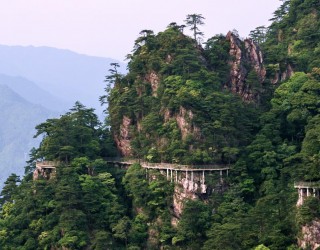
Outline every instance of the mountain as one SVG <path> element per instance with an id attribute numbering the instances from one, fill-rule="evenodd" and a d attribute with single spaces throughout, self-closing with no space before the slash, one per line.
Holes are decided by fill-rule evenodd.
<path id="1" fill-rule="evenodd" d="M 110 63 L 115 62 L 119 63 L 124 72 L 125 64 L 110 58 L 89 56 L 76 53 L 71 51 L 47 47 L 38 47 L 28 46 L 30 47 L 0 45 L 0 74 L 12 76 L 22 77 L 37 84 L 41 88 L 67 104 L 67 109 L 71 107 L 76 101 L 80 101 L 85 105 L 96 109 L 98 113 L 101 117 L 102 111 L 99 101 L 99 96 L 103 94 L 105 85 L 104 80 L 109 68 Z"/>
<path id="2" fill-rule="evenodd" d="M 51 119 L 37 126 L 37 135 L 43 136 L 41 145 L 32 155 L 33 162 L 28 166 L 30 170 L 21 183 L 15 174 L 9 177 L 0 195 L 0 249 L 159 249 L 248 250 L 277 250 L 320 249 L 320 66 L 319 55 L 320 0 L 283 0 L 279 9 L 275 11 L 272 25 L 266 29 L 261 26 L 251 33 L 253 38 L 242 40 L 233 32 L 218 35 L 208 39 L 203 47 L 197 43 L 203 16 L 196 14 L 187 16 L 186 25 L 194 29 L 194 38 L 184 35 L 183 27 L 171 22 L 165 31 L 155 34 L 150 30 L 144 30 L 136 40 L 128 66 L 128 75 L 119 75 L 115 67 L 106 78 L 111 85 L 103 99 L 109 101 L 109 124 L 100 125 L 92 111 L 77 103 L 69 112 L 57 119 Z M 135 159 L 107 159 L 113 146 L 112 137 L 121 154 Z M 23 101 L 5 88 L 6 96 Z M 44 158 L 52 162 L 34 163 Z"/>
<path id="3" fill-rule="evenodd" d="M 31 148 L 37 146 L 40 141 L 32 139 L 35 132 L 34 127 L 41 122 L 52 116 L 56 116 L 57 114 L 39 105 L 33 104 L 23 98 L 7 86 L 0 83 L 0 115 L 1 119 L 0 128 L 0 171 L 1 169 L 0 183 L 2 184 L 9 174 L 14 172 L 21 176 L 24 171 L 25 162 L 28 158 L 28 155 Z"/>
<path id="4" fill-rule="evenodd" d="M 114 137 L 118 148 L 122 155 L 127 156 L 143 157 L 156 162 L 164 161 L 188 164 L 193 163 L 227 163 L 234 162 L 242 148 L 250 142 L 256 127 L 256 117 L 259 110 L 254 108 L 252 104 L 259 101 L 265 88 L 264 82 L 265 70 L 261 61 L 259 48 L 249 39 L 242 41 L 230 31 L 226 36 L 220 35 L 209 39 L 204 48 L 195 44 L 194 40 L 182 33 L 175 25 L 156 35 L 152 33 L 138 39 L 144 40 L 137 45 L 131 60 L 128 65 L 129 73 L 123 77 L 115 77 L 117 81 L 109 96 L 109 108 L 110 120 Z"/>
<path id="5" fill-rule="evenodd" d="M 18 76 L 11 76 L 0 74 L 0 84 L 6 85 L 11 89 L 22 97 L 26 100 L 31 103 L 38 104 L 48 109 L 62 112 L 68 109 L 70 104 L 64 100 L 60 99 L 41 88 L 33 82 L 25 78 Z"/>

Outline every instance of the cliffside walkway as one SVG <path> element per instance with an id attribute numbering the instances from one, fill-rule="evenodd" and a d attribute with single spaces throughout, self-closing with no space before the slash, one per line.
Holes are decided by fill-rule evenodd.
<path id="1" fill-rule="evenodd" d="M 50 161 L 43 161 L 39 162 L 36 162 L 36 168 L 43 169 L 55 169 L 58 164 L 58 162 Z"/>
<path id="2" fill-rule="evenodd" d="M 320 198 L 320 182 L 306 182 L 300 181 L 302 182 L 295 182 L 294 184 L 294 188 L 298 189 L 298 193 L 299 195 L 297 203 L 297 207 L 298 206 L 302 205 L 304 201 L 307 197 L 311 196 L 315 197 Z"/>
<path id="3" fill-rule="evenodd" d="M 107 163 L 110 163 L 115 165 L 124 166 L 129 166 L 138 163 L 144 168 L 149 169 L 167 170 L 186 171 L 228 171 L 231 167 L 227 165 L 217 165 L 219 164 L 211 165 L 202 165 L 200 164 L 188 165 L 169 163 L 152 163 L 144 161 L 137 159 L 114 158 L 106 158 Z"/>
<path id="4" fill-rule="evenodd" d="M 117 166 L 126 168 L 136 163 L 140 164 L 142 168 L 146 169 L 146 177 L 149 178 L 148 170 L 159 170 L 162 174 L 166 175 L 167 179 L 171 181 L 177 183 L 183 179 L 185 182 L 189 183 L 188 186 L 192 185 L 193 186 L 196 181 L 200 184 L 202 192 L 205 193 L 206 186 L 205 183 L 205 172 L 219 172 L 220 182 L 221 184 L 223 181 L 223 176 L 228 176 L 230 168 L 230 166 L 226 165 L 201 165 L 197 164 L 193 165 L 187 165 L 168 163 L 151 163 L 143 161 L 138 159 L 106 158 L 107 163 Z"/>
<path id="5" fill-rule="evenodd" d="M 56 172 L 56 166 L 60 164 L 58 162 L 50 161 L 38 161 L 40 162 L 36 162 L 36 167 L 33 173 L 33 179 L 35 180 L 39 178 L 39 174 L 40 175 L 45 178 L 48 179 L 54 176 Z"/>

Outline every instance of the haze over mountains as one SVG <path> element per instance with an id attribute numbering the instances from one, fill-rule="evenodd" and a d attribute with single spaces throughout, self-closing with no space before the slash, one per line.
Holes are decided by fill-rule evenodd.
<path id="1" fill-rule="evenodd" d="M 102 119 L 103 113 L 99 101 L 99 96 L 103 94 L 105 76 L 108 72 L 109 66 L 111 62 L 118 62 L 124 71 L 124 64 L 110 58 L 96 57 L 78 54 L 68 50 L 64 50 L 46 47 L 32 47 L 10 46 L 0 45 L 0 113 L 1 117 L 0 130 L 0 187 L 9 174 L 13 172 L 22 175 L 24 163 L 27 158 L 30 149 L 38 143 L 33 137 L 35 126 L 50 117 L 57 117 L 61 114 L 70 109 L 76 101 L 80 101 L 84 106 L 95 108 L 98 116 Z"/>
<path id="2" fill-rule="evenodd" d="M 0 178 L 0 186 L 10 173 L 17 171 L 19 175 L 23 174 L 24 163 L 27 159 L 30 149 L 40 140 L 34 140 L 33 136 L 35 132 L 34 126 L 51 116 L 57 114 L 39 105 L 33 104 L 27 101 L 7 86 L 0 83 L 0 115 L 1 119 L 0 128 L 0 169 L 1 173 Z"/>
<path id="3" fill-rule="evenodd" d="M 11 76 L 18 76 L 23 77 L 35 83 L 41 88 L 65 103 L 67 110 L 76 100 L 81 101 L 84 105 L 95 108 L 99 114 L 102 110 L 98 98 L 103 90 L 104 86 L 103 82 L 106 74 L 108 74 L 108 69 L 111 62 L 119 62 L 113 59 L 100 57 L 87 56 L 70 51 L 46 47 L 34 47 L 8 46 L 0 45 L 0 74 Z M 125 65 L 120 63 L 123 69 Z"/>

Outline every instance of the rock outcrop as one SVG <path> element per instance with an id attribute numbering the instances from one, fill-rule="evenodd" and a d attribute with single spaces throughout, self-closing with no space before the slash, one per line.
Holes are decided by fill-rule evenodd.
<path id="1" fill-rule="evenodd" d="M 167 109 L 163 112 L 163 116 L 164 122 L 168 122 L 170 119 L 174 119 L 176 121 L 181 133 L 182 140 L 186 139 L 187 135 L 192 135 L 195 139 L 199 139 L 201 135 L 201 131 L 197 126 L 192 123 L 193 115 L 192 111 L 188 110 L 181 106 L 178 113 L 174 114 Z M 122 122 L 119 130 L 119 134 L 114 136 L 115 141 L 118 149 L 121 155 L 128 157 L 132 155 L 131 145 L 131 140 L 130 125 L 134 125 L 129 117 L 123 116 Z M 139 132 L 141 130 L 141 125 L 138 120 L 135 124 Z"/>
<path id="2" fill-rule="evenodd" d="M 127 116 L 123 116 L 122 122 L 120 126 L 120 130 L 119 134 L 114 135 L 114 139 L 118 149 L 123 156 L 131 156 L 132 152 L 131 151 L 131 147 L 130 142 L 131 144 L 130 125 L 132 124 L 132 120 L 128 117 Z"/>
<path id="3" fill-rule="evenodd" d="M 157 91 L 160 83 L 160 79 L 157 73 L 153 71 L 151 72 L 150 73 L 146 75 L 145 80 L 151 84 L 152 91 L 152 95 L 156 97 L 157 95 Z"/>
<path id="4" fill-rule="evenodd" d="M 258 77 L 258 84 L 262 84 L 265 78 L 266 72 L 263 64 L 263 60 L 262 53 L 258 46 L 250 39 L 246 39 L 242 41 L 235 35 L 231 32 L 228 32 L 226 38 L 230 43 L 230 49 L 229 53 L 232 59 L 229 61 L 230 69 L 230 75 L 229 80 L 226 84 L 226 87 L 230 89 L 234 93 L 240 94 L 245 101 L 251 101 L 256 99 L 256 97 L 252 90 L 251 86 L 247 83 L 247 77 L 250 70 L 254 70 Z"/>
<path id="5" fill-rule="evenodd" d="M 187 135 L 192 134 L 195 138 L 199 138 L 200 136 L 200 129 L 192 123 L 193 116 L 194 116 L 191 110 L 188 110 L 181 106 L 180 107 L 179 112 L 175 117 L 177 124 L 181 132 L 182 138 L 183 140 L 186 139 Z"/>
<path id="6" fill-rule="evenodd" d="M 315 220 L 310 223 L 310 224 L 303 226 L 301 231 L 301 235 L 298 240 L 298 245 L 303 249 L 308 249 L 315 250 L 319 248 L 320 246 L 320 222 L 319 220 Z"/>
<path id="7" fill-rule="evenodd" d="M 288 79 L 294 74 L 294 72 L 290 64 L 288 64 L 285 70 L 282 73 L 279 68 L 275 71 L 273 75 L 274 75 L 273 79 L 271 81 L 272 84 L 279 84 L 279 83 Z"/>
<path id="8" fill-rule="evenodd" d="M 246 39 L 244 40 L 246 56 L 247 59 L 250 63 L 254 70 L 257 74 L 259 78 L 260 82 L 261 82 L 265 79 L 266 71 L 263 64 L 263 57 L 262 52 L 258 46 L 250 39 Z"/>
<path id="9" fill-rule="evenodd" d="M 184 208 L 184 204 L 186 200 L 206 199 L 212 192 L 223 192 L 226 188 L 226 184 L 223 177 L 219 176 L 219 172 L 211 173 L 209 176 L 207 173 L 203 176 L 202 172 L 196 173 L 190 173 L 186 172 L 180 174 L 176 181 L 174 181 L 175 187 L 174 186 L 173 205 L 173 223 L 179 219 L 181 215 Z M 162 174 L 166 174 L 164 171 Z"/>

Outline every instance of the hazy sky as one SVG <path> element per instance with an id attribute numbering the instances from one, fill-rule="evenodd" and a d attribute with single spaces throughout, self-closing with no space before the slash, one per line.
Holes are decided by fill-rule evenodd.
<path id="1" fill-rule="evenodd" d="M 246 37 L 251 29 L 261 25 L 268 25 L 268 19 L 272 18 L 272 14 L 282 3 L 278 0 L 165 0 L 159 1 L 147 0 L 26 0 L 0 0 L 0 44 L 9 45 L 22 45 L 45 46 L 68 49 L 84 54 L 91 55 L 109 57 L 120 60 L 124 59 L 125 55 L 131 52 L 134 41 L 138 36 L 140 31 L 144 29 L 150 29 L 156 32 L 164 30 L 169 23 L 174 22 L 182 24 L 187 14 L 202 14 L 205 18 L 205 26 L 201 27 L 207 39 L 218 33 L 226 34 L 228 30 L 237 29 L 241 37 Z"/>

